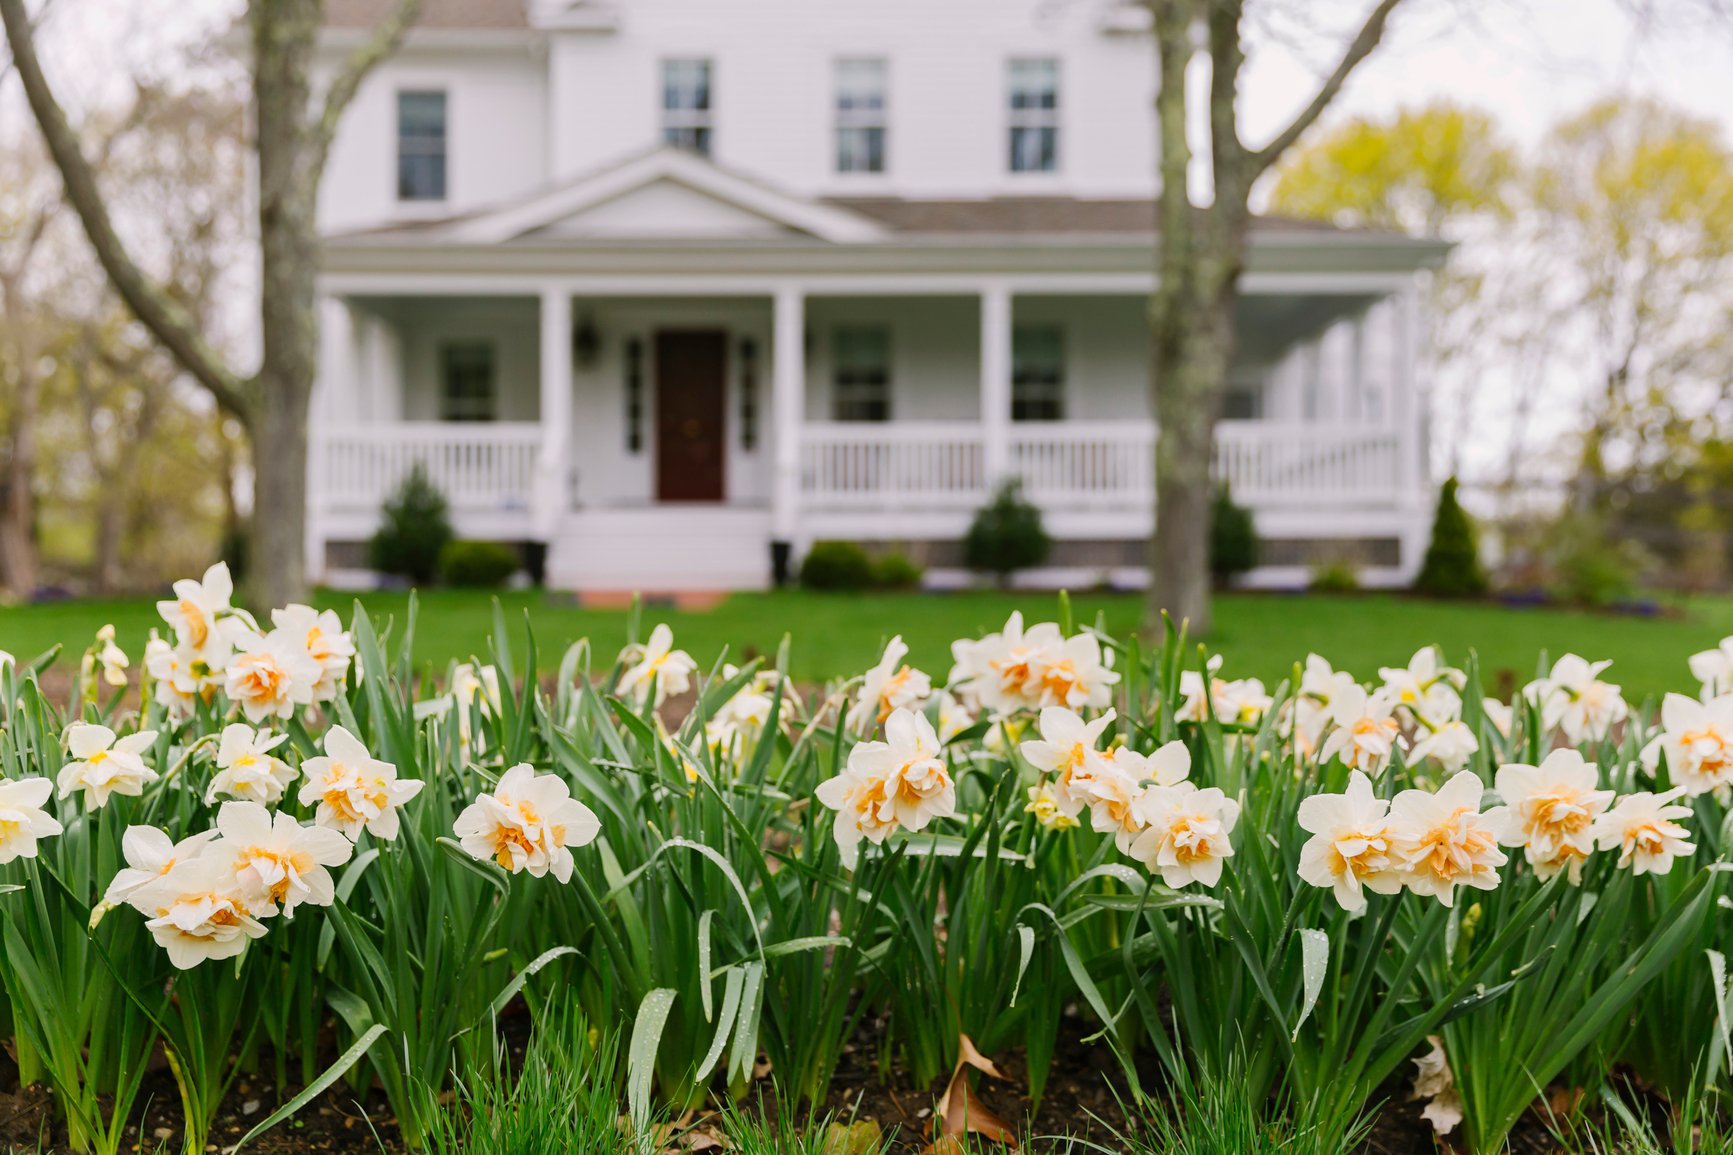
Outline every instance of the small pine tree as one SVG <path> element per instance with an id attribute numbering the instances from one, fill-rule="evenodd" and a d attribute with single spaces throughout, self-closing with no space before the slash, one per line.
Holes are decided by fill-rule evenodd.
<path id="1" fill-rule="evenodd" d="M 437 574 L 441 552 L 454 538 L 445 498 L 417 464 L 383 506 L 381 524 L 370 544 L 370 563 L 377 572 L 406 578 L 418 585 L 430 585 Z"/>
<path id="2" fill-rule="evenodd" d="M 1051 546 L 1038 508 L 1022 497 L 1020 481 L 1013 479 L 1004 483 L 989 503 L 977 511 L 964 542 L 965 563 L 970 569 L 994 574 L 999 584 L 1005 585 L 1014 571 L 1039 565 L 1047 559 Z"/>
<path id="3" fill-rule="evenodd" d="M 1218 587 L 1226 587 L 1234 578 L 1256 567 L 1258 546 L 1254 518 L 1250 510 L 1235 503 L 1227 486 L 1223 485 L 1217 489 L 1212 509 L 1210 548 L 1210 566 L 1213 579 Z"/>
<path id="4" fill-rule="evenodd" d="M 1472 598 L 1484 596 L 1489 588 L 1488 578 L 1479 560 L 1476 528 L 1457 498 L 1458 481 L 1453 477 L 1445 481 L 1441 489 L 1429 545 L 1414 588 L 1419 593 L 1441 598 Z"/>

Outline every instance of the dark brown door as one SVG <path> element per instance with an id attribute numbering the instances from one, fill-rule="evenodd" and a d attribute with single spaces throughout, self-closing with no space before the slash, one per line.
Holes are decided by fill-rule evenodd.
<path id="1" fill-rule="evenodd" d="M 657 423 L 657 498 L 664 502 L 719 502 L 725 498 L 725 413 L 726 335 L 719 331 L 660 331 L 656 335 Z"/>

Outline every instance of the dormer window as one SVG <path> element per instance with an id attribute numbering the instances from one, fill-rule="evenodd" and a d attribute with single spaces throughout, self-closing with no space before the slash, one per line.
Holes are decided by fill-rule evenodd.
<path id="1" fill-rule="evenodd" d="M 883 58 L 853 58 L 838 60 L 836 68 L 836 168 L 839 173 L 884 173 L 886 165 L 887 66 Z"/>
<path id="2" fill-rule="evenodd" d="M 1053 58 L 1012 59 L 1009 66 L 1009 170 L 1014 173 L 1048 173 L 1057 171 L 1059 158 L 1059 63 Z"/>
<path id="3" fill-rule="evenodd" d="M 447 195 L 447 100 L 445 91 L 402 91 L 397 94 L 398 198 L 403 201 L 444 201 Z"/>
<path id="4" fill-rule="evenodd" d="M 666 144 L 705 156 L 710 156 L 714 118 L 711 62 L 707 59 L 669 59 L 662 63 L 662 136 Z"/>

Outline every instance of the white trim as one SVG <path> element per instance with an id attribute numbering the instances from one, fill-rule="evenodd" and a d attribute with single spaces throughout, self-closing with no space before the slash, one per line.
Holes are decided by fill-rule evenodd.
<path id="1" fill-rule="evenodd" d="M 791 542 L 799 520 L 801 438 L 805 406 L 805 338 L 804 297 L 800 286 L 780 285 L 774 294 L 772 348 L 772 502 L 771 535 L 773 541 Z"/>
<path id="2" fill-rule="evenodd" d="M 669 181 L 789 228 L 835 243 L 861 243 L 881 238 L 884 230 L 856 213 L 795 197 L 728 172 L 699 157 L 677 149 L 662 147 L 616 166 L 543 193 L 520 203 L 456 222 L 436 231 L 442 243 L 494 245 L 510 241 L 659 181 Z"/>

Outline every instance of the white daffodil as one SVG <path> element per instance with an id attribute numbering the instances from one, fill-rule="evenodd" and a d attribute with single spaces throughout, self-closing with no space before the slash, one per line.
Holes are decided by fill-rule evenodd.
<path id="1" fill-rule="evenodd" d="M 1575 654 L 1566 654 L 1557 661 L 1547 677 L 1531 683 L 1523 690 L 1526 698 L 1540 707 L 1546 729 L 1560 728 L 1572 744 L 1604 739 L 1612 728 L 1628 716 L 1628 707 L 1620 693 L 1620 687 L 1600 680 L 1598 675 L 1612 664 L 1610 660 L 1591 663 Z"/>
<path id="2" fill-rule="evenodd" d="M 1428 759 L 1435 761 L 1447 772 L 1453 773 L 1464 768 L 1479 748 L 1478 741 L 1467 724 L 1458 719 L 1444 722 L 1435 729 L 1423 735 L 1413 744 L 1408 760 L 1412 764 Z"/>
<path id="3" fill-rule="evenodd" d="M 879 662 L 866 673 L 856 695 L 856 702 L 847 712 L 845 723 L 850 730 L 863 734 L 871 733 L 897 709 L 918 709 L 932 694 L 931 681 L 927 674 L 904 663 L 908 648 L 899 635 L 888 643 Z"/>
<path id="4" fill-rule="evenodd" d="M 319 611 L 307 605 L 293 604 L 272 611 L 273 633 L 280 631 L 290 639 L 296 641 L 321 671 L 312 689 L 313 701 L 331 702 L 343 689 L 355 652 L 354 640 L 342 627 L 341 620 L 334 610 Z"/>
<path id="5" fill-rule="evenodd" d="M 855 853 L 862 838 L 879 845 L 899 828 L 918 832 L 936 818 L 950 817 L 955 811 L 955 789 L 936 733 L 926 716 L 900 707 L 885 722 L 886 741 L 864 741 L 852 747 L 843 773 L 818 785 L 816 795 L 821 803 L 838 812 L 833 829 L 836 842 L 847 857 Z"/>
<path id="6" fill-rule="evenodd" d="M 1333 727 L 1320 750 L 1319 761 L 1325 763 L 1338 756 L 1347 768 L 1361 770 L 1374 777 L 1382 774 L 1389 764 L 1392 752 L 1403 745 L 1399 723 L 1394 716 L 1394 701 L 1383 691 L 1368 694 L 1359 684 L 1341 686 L 1328 706 L 1328 719 Z"/>
<path id="7" fill-rule="evenodd" d="M 1151 786 L 1145 789 L 1134 806 L 1145 827 L 1132 843 L 1127 853 L 1161 876 L 1164 884 L 1176 889 L 1195 881 L 1213 888 L 1220 879 L 1223 861 L 1234 854 L 1230 839 L 1240 812 L 1240 805 L 1217 788 L 1197 789 L 1187 782 L 1176 786 Z"/>
<path id="8" fill-rule="evenodd" d="M 1466 674 L 1444 664 L 1436 646 L 1426 646 L 1415 652 L 1407 667 L 1384 667 L 1379 670 L 1384 689 L 1398 706 L 1437 722 L 1460 716 L 1461 705 L 1459 691 L 1466 683 Z"/>
<path id="9" fill-rule="evenodd" d="M 1661 710 L 1662 732 L 1642 750 L 1641 762 L 1651 775 L 1657 772 L 1661 755 L 1665 756 L 1672 783 L 1684 788 L 1687 797 L 1713 793 L 1724 800 L 1733 789 L 1733 694 L 1725 694 L 1703 703 L 1673 692 L 1664 698 Z"/>
<path id="10" fill-rule="evenodd" d="M 109 686 L 118 688 L 128 684 L 129 658 L 117 644 L 115 628 L 112 624 L 105 624 L 96 634 L 97 645 L 94 649 L 95 660 L 102 672 L 103 679 Z"/>
<path id="11" fill-rule="evenodd" d="M 1615 806 L 1597 820 L 1595 828 L 1596 843 L 1601 850 L 1619 850 L 1618 866 L 1631 868 L 1636 875 L 1669 873 L 1675 859 L 1695 854 L 1695 845 L 1688 841 L 1689 831 L 1675 821 L 1692 815 L 1691 807 L 1675 804 L 1684 791 L 1681 786 L 1662 793 L 1641 792 L 1621 797 Z"/>
<path id="12" fill-rule="evenodd" d="M 948 742 L 959 734 L 967 730 L 977 722 L 974 714 L 954 695 L 947 691 L 940 691 L 936 696 L 938 723 L 936 728 L 941 742 Z"/>
<path id="13" fill-rule="evenodd" d="M 1689 671 L 1702 684 L 1701 697 L 1705 701 L 1733 692 L 1733 636 L 1722 639 L 1716 648 L 1693 654 L 1688 660 Z"/>
<path id="14" fill-rule="evenodd" d="M 61 834 L 63 825 L 41 808 L 54 790 L 54 784 L 44 777 L 13 780 L 0 779 L 0 864 L 8 863 L 19 857 L 32 858 L 37 857 L 39 840 Z"/>
<path id="15" fill-rule="evenodd" d="M 1614 792 L 1599 789 L 1597 764 L 1587 762 L 1575 749 L 1559 748 L 1546 755 L 1538 767 L 1524 764 L 1501 765 L 1496 774 L 1495 788 L 1505 805 L 1488 812 L 1487 817 L 1503 827 L 1499 841 L 1507 847 L 1521 847 L 1539 877 L 1548 878 L 1562 870 L 1568 870 L 1573 884 L 1580 882 L 1582 864 L 1595 848 L 1595 824 L 1613 801 Z"/>
<path id="16" fill-rule="evenodd" d="M 65 740 L 73 760 L 63 767 L 58 776 L 58 796 L 63 799 L 82 789 L 86 808 L 101 809 L 113 794 L 139 796 L 146 785 L 159 776 L 143 762 L 142 755 L 156 740 L 156 730 L 141 731 L 117 740 L 114 731 L 104 726 L 76 722 L 66 730 Z"/>
<path id="17" fill-rule="evenodd" d="M 1027 787 L 1028 804 L 1024 808 L 1025 812 L 1033 814 L 1040 825 L 1049 830 L 1064 830 L 1078 827 L 1080 823 L 1075 815 L 1067 814 L 1059 805 L 1053 781 L 1044 781 L 1039 785 Z"/>
<path id="18" fill-rule="evenodd" d="M 151 826 L 132 825 L 123 833 L 121 849 L 127 866 L 118 871 L 105 891 L 104 903 L 112 906 L 129 901 L 132 895 L 143 886 L 165 874 L 178 863 L 199 856 L 217 835 L 215 828 L 200 832 L 176 842 L 164 831 Z"/>
<path id="19" fill-rule="evenodd" d="M 335 899 L 335 882 L 327 868 L 347 863 L 353 853 L 353 844 L 338 831 L 316 825 L 302 826 L 290 813 L 273 814 L 255 801 L 227 801 L 218 811 L 217 828 L 221 837 L 207 852 L 210 857 L 229 860 L 241 887 L 241 893 L 250 913 L 259 918 L 281 912 L 292 919 L 295 908 L 304 903 L 328 907 Z"/>
<path id="20" fill-rule="evenodd" d="M 230 700 L 240 705 L 247 719 L 255 724 L 267 718 L 289 718 L 300 708 L 311 704 L 324 670 L 309 655 L 299 639 L 279 628 L 262 636 L 250 630 L 235 630 L 235 650 L 225 669 L 225 691 Z"/>
<path id="21" fill-rule="evenodd" d="M 222 620 L 239 612 L 232 607 L 233 583 L 227 564 L 219 561 L 207 570 L 201 581 L 185 579 L 173 583 L 175 598 L 157 602 L 157 611 L 175 632 L 178 642 L 187 649 L 189 658 L 212 671 L 223 670 L 230 652 L 228 632 L 219 626 Z"/>
<path id="22" fill-rule="evenodd" d="M 177 861 L 167 872 L 132 891 L 127 902 L 146 916 L 146 926 L 177 968 L 186 970 L 206 960 L 231 958 L 242 953 L 248 941 L 262 937 L 268 929 L 249 911 L 241 883 L 231 863 L 208 853 Z"/>
<path id="23" fill-rule="evenodd" d="M 1313 836 L 1303 845 L 1297 874 L 1310 885 L 1332 889 L 1341 908 L 1352 913 L 1367 906 L 1365 888 L 1384 895 L 1397 893 L 1403 886 L 1402 870 L 1393 855 L 1393 839 L 1389 829 L 1389 801 L 1375 796 L 1369 776 L 1355 769 L 1343 794 L 1320 793 L 1302 799 L 1298 812 L 1298 825 Z"/>
<path id="24" fill-rule="evenodd" d="M 1038 652 L 1035 662 L 1036 679 L 1040 689 L 1040 706 L 1057 705 L 1073 709 L 1104 708 L 1110 704 L 1113 685 L 1120 681 L 1120 675 L 1104 664 L 1099 639 L 1084 632 Z"/>
<path id="25" fill-rule="evenodd" d="M 655 626 L 636 663 L 625 671 L 616 689 L 618 694 L 643 705 L 654 682 L 655 692 L 654 707 L 660 707 L 669 695 L 679 696 L 690 690 L 691 678 L 697 668 L 696 663 L 686 651 L 673 649 L 673 635 L 670 627 L 664 623 Z"/>
<path id="26" fill-rule="evenodd" d="M 1492 698 L 1488 697 L 1482 699 L 1482 711 L 1501 737 L 1508 739 L 1511 735 L 1514 710 L 1511 705 Z"/>
<path id="27" fill-rule="evenodd" d="M 952 644 L 954 663 L 948 682 L 972 709 L 1000 716 L 1038 708 L 1044 703 L 1041 670 L 1044 656 L 1061 648 L 1064 639 L 1056 623 L 1040 623 L 1026 630 L 1021 612 L 1013 611 L 1002 630 L 977 640 L 961 639 Z"/>
<path id="28" fill-rule="evenodd" d="M 1114 721 L 1115 713 L 1111 709 L 1092 721 L 1086 722 L 1071 709 L 1051 705 L 1040 712 L 1038 724 L 1039 738 L 1021 742 L 1019 749 L 1024 759 L 1035 769 L 1057 775 L 1054 796 L 1067 816 L 1077 816 L 1088 803 L 1087 783 L 1097 774 L 1108 771 L 1101 754 L 1095 747 L 1105 729 Z"/>
<path id="29" fill-rule="evenodd" d="M 217 773 L 209 784 L 205 799 L 207 806 L 221 796 L 264 804 L 274 804 L 281 799 L 287 786 L 296 776 L 296 771 L 271 752 L 288 739 L 286 735 L 274 735 L 262 730 L 257 731 L 242 723 L 232 723 L 223 729 L 216 757 Z"/>
<path id="30" fill-rule="evenodd" d="M 190 717 L 199 703 L 205 700 L 208 682 L 195 671 L 195 661 L 190 654 L 154 635 L 148 642 L 144 654 L 144 666 L 152 681 L 152 697 L 176 721 Z"/>
<path id="31" fill-rule="evenodd" d="M 529 764 L 520 764 L 505 772 L 492 793 L 483 793 L 458 816 L 453 828 L 464 850 L 479 860 L 492 860 L 511 873 L 525 871 L 538 878 L 550 873 L 561 883 L 569 881 L 575 864 L 570 848 L 594 841 L 600 830 L 599 819 L 585 804 L 571 797 L 567 781 L 555 774 L 537 774 Z"/>
<path id="32" fill-rule="evenodd" d="M 1446 907 L 1453 904 L 1455 888 L 1460 885 L 1485 890 L 1495 889 L 1500 882 L 1498 870 L 1508 859 L 1497 847 L 1502 833 L 1500 816 L 1479 813 L 1485 787 L 1472 771 L 1463 771 L 1450 778 L 1436 793 L 1413 789 L 1403 791 L 1391 802 L 1388 828 L 1393 838 L 1393 856 L 1404 872 L 1404 884 L 1415 893 L 1437 897 Z"/>
<path id="33" fill-rule="evenodd" d="M 385 841 L 395 840 L 400 828 L 399 808 L 417 795 L 426 783 L 418 780 L 398 780 L 395 765 L 373 758 L 366 746 L 341 726 L 333 726 L 323 740 L 324 755 L 306 759 L 301 768 L 305 778 L 297 798 L 302 805 L 318 804 L 316 823 L 337 830 L 352 841 L 357 840 L 363 829 Z"/>
<path id="34" fill-rule="evenodd" d="M 1127 853 L 1136 836 L 1144 830 L 1145 823 L 1135 804 L 1143 791 L 1145 781 L 1150 775 L 1149 758 L 1123 746 L 1115 746 L 1101 753 L 1097 770 L 1085 783 L 1078 783 L 1084 803 L 1089 808 L 1093 830 L 1114 835 L 1116 844 L 1122 853 Z M 1170 743 L 1184 751 L 1183 743 Z M 1187 753 L 1186 773 L 1189 773 L 1189 753 Z"/>

